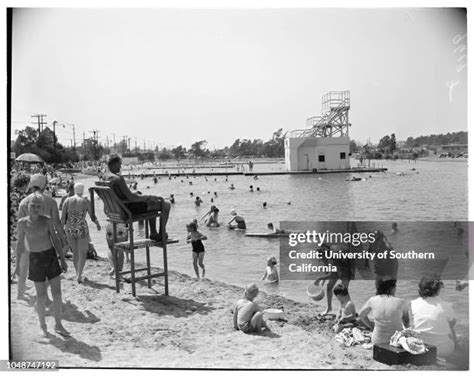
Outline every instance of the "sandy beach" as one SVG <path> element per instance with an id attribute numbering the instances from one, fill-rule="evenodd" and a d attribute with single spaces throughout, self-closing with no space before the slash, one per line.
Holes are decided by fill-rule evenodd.
<path id="1" fill-rule="evenodd" d="M 64 326 L 70 331 L 72 337 L 64 338 L 53 332 L 54 320 L 51 312 L 46 318 L 51 334 L 50 338 L 43 337 L 40 331 L 36 312 L 31 302 L 16 301 L 16 284 L 11 284 L 11 354 L 13 360 L 30 359 L 58 360 L 60 368 L 104 367 L 123 368 L 163 368 L 292 369 L 419 369 L 421 367 L 387 366 L 372 359 L 372 351 L 358 346 L 347 348 L 337 342 L 330 330 L 331 323 L 317 318 L 315 305 L 308 303 L 300 303 L 274 295 L 259 294 L 257 301 L 267 308 L 278 308 L 284 310 L 286 321 L 268 321 L 271 331 L 261 335 L 248 335 L 233 329 L 231 312 L 233 303 L 242 296 L 242 288 L 206 279 L 198 280 L 176 272 L 170 273 L 170 296 L 165 296 L 162 278 L 155 280 L 152 289 L 148 289 L 145 283 L 137 285 L 137 298 L 131 296 L 131 285 L 123 282 L 121 294 L 115 294 L 114 281 L 108 275 L 108 266 L 105 260 L 87 260 L 85 276 L 89 280 L 79 285 L 73 278 L 73 267 L 70 260 L 68 273 L 62 277 Z M 468 354 L 461 354 L 463 362 L 426 367 L 432 369 L 467 368 Z M 34 287 L 27 291 L 34 297 Z"/>

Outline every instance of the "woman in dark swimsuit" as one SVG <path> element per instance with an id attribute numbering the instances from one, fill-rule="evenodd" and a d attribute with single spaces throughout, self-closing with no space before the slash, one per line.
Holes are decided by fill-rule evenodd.
<path id="1" fill-rule="evenodd" d="M 205 267 L 203 263 L 205 249 L 202 240 L 207 240 L 206 236 L 197 231 L 197 223 L 193 222 L 186 226 L 188 231 L 187 243 L 191 243 L 192 247 L 193 261 L 193 265 L 196 275 L 198 279 L 200 278 L 198 264 L 202 269 L 202 278 L 206 277 L 205 276 Z"/>

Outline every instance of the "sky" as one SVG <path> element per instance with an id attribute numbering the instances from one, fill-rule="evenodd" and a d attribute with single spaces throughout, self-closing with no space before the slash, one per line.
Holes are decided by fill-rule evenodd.
<path id="1" fill-rule="evenodd" d="M 236 138 L 268 140 L 278 128 L 288 131 L 306 128 L 306 118 L 321 114 L 321 97 L 329 91 L 349 90 L 351 94 L 350 137 L 364 143 L 368 140 L 376 144 L 384 135 L 395 133 L 398 140 L 416 136 L 467 130 L 467 53 L 462 46 L 466 44 L 466 14 L 453 8 L 384 8 L 230 9 L 140 9 L 16 8 L 13 15 L 12 54 L 12 140 L 15 131 L 33 123 L 32 114 L 42 113 L 50 126 L 54 120 L 67 125 L 56 127 L 59 142 L 71 145 L 74 123 L 77 144 L 99 129 L 99 139 L 104 144 L 130 137 L 131 146 L 190 146 L 194 141 L 205 140 L 209 149 L 230 146 Z"/>

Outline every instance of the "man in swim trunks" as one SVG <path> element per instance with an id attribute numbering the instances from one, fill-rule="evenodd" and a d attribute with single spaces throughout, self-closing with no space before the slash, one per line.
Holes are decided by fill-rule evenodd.
<path id="1" fill-rule="evenodd" d="M 35 285 L 37 296 L 37 310 L 41 329 L 45 337 L 49 336 L 45 319 L 45 310 L 47 295 L 47 280 L 52 290 L 54 315 L 56 323 L 55 330 L 58 334 L 65 336 L 69 336 L 68 332 L 63 326 L 61 321 L 62 299 L 60 274 L 67 271 L 67 265 L 64 256 L 64 251 L 67 249 L 68 245 L 61 248 L 61 243 L 54 229 L 51 219 L 41 214 L 44 206 L 44 195 L 37 192 L 27 198 L 28 215 L 20 219 L 18 223 L 18 237 L 17 252 L 20 256 L 29 258 L 29 279 L 33 281 Z M 58 261 L 58 255 L 59 255 L 61 266 Z"/>
<path id="2" fill-rule="evenodd" d="M 112 189 L 117 195 L 119 199 L 124 201 L 126 205 L 133 214 L 140 214 L 148 212 L 157 211 L 161 211 L 160 221 L 164 221 L 164 226 L 167 223 L 171 206 L 170 204 L 161 197 L 155 196 L 132 193 L 128 187 L 123 177 L 120 173 L 122 162 L 121 157 L 117 155 L 112 155 L 109 159 L 108 163 L 109 173 L 106 178 L 110 183 Z M 163 240 L 163 234 L 157 232 L 156 225 L 156 219 L 149 220 L 150 228 L 150 239 L 154 240 L 159 242 Z"/>

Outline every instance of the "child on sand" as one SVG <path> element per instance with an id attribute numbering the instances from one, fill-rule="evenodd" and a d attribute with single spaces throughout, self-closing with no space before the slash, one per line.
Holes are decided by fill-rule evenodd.
<path id="1" fill-rule="evenodd" d="M 334 287 L 333 292 L 336 298 L 340 304 L 339 311 L 336 317 L 336 322 L 333 328 L 336 333 L 340 332 L 343 328 L 353 327 L 357 319 L 357 315 L 354 303 L 351 300 L 347 287 L 342 284 L 338 284 Z"/>
<path id="2" fill-rule="evenodd" d="M 203 263 L 205 249 L 202 240 L 206 240 L 208 238 L 197 230 L 197 225 L 193 220 L 187 227 L 188 232 L 187 243 L 192 243 L 193 265 L 196 275 L 198 279 L 200 278 L 198 264 L 202 269 L 202 278 L 206 277 L 205 276 L 205 267 Z"/>
<path id="3" fill-rule="evenodd" d="M 62 299 L 60 274 L 67 271 L 67 265 L 64 256 L 64 252 L 68 246 L 64 246 L 64 249 L 59 246 L 61 243 L 54 229 L 52 222 L 50 218 L 40 214 L 43 209 L 44 203 L 44 196 L 40 193 L 34 193 L 27 199 L 28 215 L 20 219 L 18 223 L 18 237 L 17 250 L 18 254 L 28 255 L 30 261 L 29 266 L 29 279 L 33 281 L 35 285 L 37 296 L 37 310 L 41 329 L 46 337 L 49 335 L 47 328 L 45 317 L 45 310 L 47 295 L 47 287 L 46 280 L 50 283 L 53 299 L 53 307 L 56 324 L 54 329 L 59 334 L 65 336 L 69 336 L 68 332 L 63 326 L 61 321 Z M 60 257 L 61 267 L 58 261 L 58 252 Z"/>
<path id="4" fill-rule="evenodd" d="M 265 271 L 261 279 L 265 281 L 266 282 L 274 283 L 278 283 L 279 281 L 278 271 L 276 267 L 277 263 L 277 261 L 275 257 L 269 257 L 267 260 L 267 266 Z"/>
<path id="5" fill-rule="evenodd" d="M 245 333 L 249 333 L 254 332 L 259 333 L 269 328 L 263 318 L 263 313 L 259 306 L 253 301 L 257 296 L 259 292 L 257 284 L 250 284 L 246 286 L 244 294 L 245 298 L 237 301 L 234 308 L 233 317 L 234 327 L 236 330 L 240 330 Z"/>

